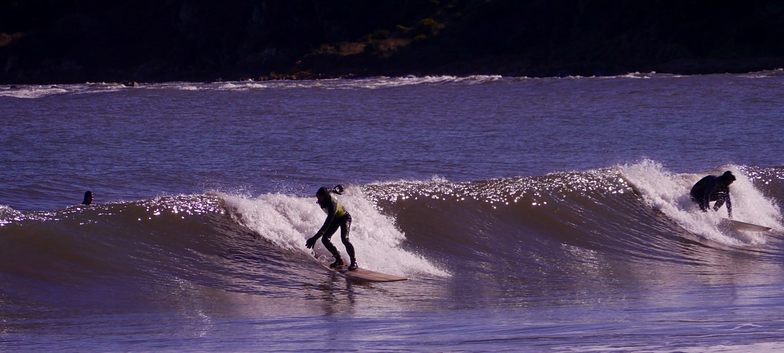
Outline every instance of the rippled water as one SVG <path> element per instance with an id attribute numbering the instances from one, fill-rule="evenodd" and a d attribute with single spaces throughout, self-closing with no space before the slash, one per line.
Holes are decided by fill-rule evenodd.
<path id="1" fill-rule="evenodd" d="M 143 84 L 132 88 L 116 84 L 0 86 L 0 161 L 0 351 L 287 351 L 320 350 L 395 351 L 772 351 L 784 349 L 781 293 L 784 282 L 781 201 L 784 196 L 783 139 L 777 135 L 784 107 L 784 75 L 776 71 L 737 75 L 683 76 L 644 74 L 596 78 L 417 77 L 346 80 Z M 361 266 L 410 277 L 406 282 L 382 284 L 353 283 L 323 270 L 303 244 L 325 219 L 311 196 L 320 185 L 346 184 L 349 192 L 341 198 L 354 217 L 352 236 Z M 739 177 L 732 190 L 736 219 L 774 227 L 771 233 L 745 233 L 726 228 L 723 212 L 702 214 L 688 201 L 687 190 L 701 176 L 730 169 Z M 84 190 L 93 190 L 97 206 L 77 208 Z M 320 245 L 314 255 L 328 256 Z"/>
<path id="2" fill-rule="evenodd" d="M 611 78 L 517 79 L 498 77 L 313 81 L 299 82 L 194 84 L 178 83 L 122 87 L 115 85 L 81 85 L 52 88 L 22 87 L 0 89 L 0 114 L 7 123 L 0 130 L 4 170 L 0 176 L 2 202 L 18 209 L 55 209 L 81 200 L 81 190 L 94 189 L 99 200 L 131 200 L 160 194 L 201 192 L 213 188 L 244 188 L 256 192 L 311 189 L 314 184 L 340 182 L 364 183 L 405 178 L 428 179 L 437 174 L 453 181 L 527 175 L 605 167 L 650 157 L 677 171 L 706 171 L 726 163 L 765 166 L 782 165 L 780 153 L 784 140 L 771 133 L 779 128 L 784 77 L 775 72 L 767 74 L 677 77 L 641 75 Z"/>

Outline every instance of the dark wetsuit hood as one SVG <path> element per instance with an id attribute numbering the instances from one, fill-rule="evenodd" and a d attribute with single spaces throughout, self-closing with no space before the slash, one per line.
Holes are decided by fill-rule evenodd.
<path id="1" fill-rule="evenodd" d="M 725 185 L 729 185 L 730 184 L 736 180 L 736 178 L 732 173 L 731 171 L 725 171 L 719 178 Z"/>

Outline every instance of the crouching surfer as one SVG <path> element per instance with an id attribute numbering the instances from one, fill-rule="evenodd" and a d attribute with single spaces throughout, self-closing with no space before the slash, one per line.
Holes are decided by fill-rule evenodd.
<path id="1" fill-rule="evenodd" d="M 322 242 L 328 251 L 334 256 L 335 260 L 330 266 L 332 268 L 340 268 L 345 265 L 336 247 L 331 243 L 330 239 L 339 227 L 341 231 L 341 239 L 350 258 L 350 263 L 348 270 L 352 271 L 357 269 L 354 247 L 349 240 L 349 236 L 351 221 L 351 217 L 342 204 L 339 203 L 332 194 L 343 194 L 343 188 L 340 184 L 333 188 L 325 187 L 319 188 L 316 194 L 317 202 L 322 209 L 327 213 L 327 217 L 323 225 L 313 237 L 309 238 L 306 242 L 306 247 L 312 249 L 319 237 L 322 237 Z"/>
<path id="2" fill-rule="evenodd" d="M 705 213 L 710 206 L 709 201 L 715 201 L 713 208 L 716 212 L 726 201 L 728 216 L 732 219 L 732 205 L 729 190 L 729 185 L 737 179 L 729 170 L 719 176 L 709 175 L 702 178 L 694 185 L 690 191 L 691 199 L 699 205 L 700 209 Z"/>

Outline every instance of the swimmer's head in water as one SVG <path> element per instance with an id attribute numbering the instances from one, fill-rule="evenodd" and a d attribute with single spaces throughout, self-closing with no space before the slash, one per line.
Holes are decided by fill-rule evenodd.
<path id="1" fill-rule="evenodd" d="M 84 198 L 82 204 L 86 205 L 90 205 L 92 203 L 93 197 L 92 192 L 90 191 L 86 191 L 84 194 Z"/>

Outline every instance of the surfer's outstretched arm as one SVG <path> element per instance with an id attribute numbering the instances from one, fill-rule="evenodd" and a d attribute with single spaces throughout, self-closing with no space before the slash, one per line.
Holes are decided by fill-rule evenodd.
<path id="1" fill-rule="evenodd" d="M 331 226 L 335 219 L 336 213 L 336 208 L 332 205 L 328 205 L 328 214 L 327 218 L 322 226 L 317 233 L 306 241 L 306 248 L 313 248 L 317 240 L 324 235 Z"/>
<path id="2" fill-rule="evenodd" d="M 732 218 L 732 208 L 729 190 L 728 186 L 723 186 L 719 185 L 712 191 L 716 194 L 714 198 L 716 201 L 713 208 L 714 211 L 718 211 L 726 202 L 728 213 L 729 218 Z"/>

